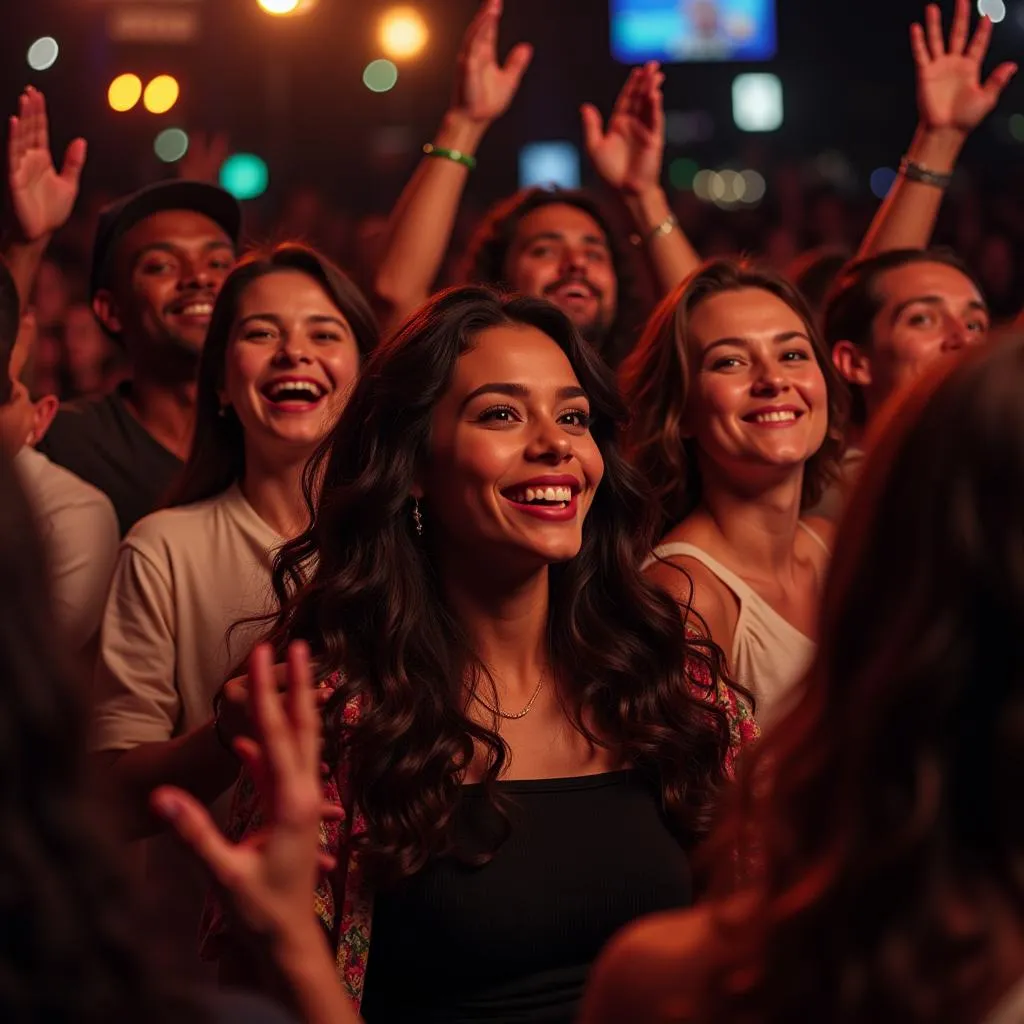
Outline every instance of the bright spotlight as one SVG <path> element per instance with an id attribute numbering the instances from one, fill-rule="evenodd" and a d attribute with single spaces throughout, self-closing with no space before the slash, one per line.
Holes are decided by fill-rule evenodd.
<path id="1" fill-rule="evenodd" d="M 776 75 L 768 73 L 748 73 L 739 75 L 733 80 L 732 93 L 734 122 L 740 130 L 750 132 L 769 132 L 777 130 L 783 124 L 783 93 L 781 81 Z"/>
<path id="2" fill-rule="evenodd" d="M 152 114 L 162 114 L 171 110 L 178 100 L 180 93 L 179 82 L 171 75 L 160 75 L 151 80 L 146 87 L 143 99 L 146 109 Z"/>
<path id="3" fill-rule="evenodd" d="M 111 108 L 116 111 L 123 112 L 131 110 L 139 101 L 142 95 L 143 88 L 141 79 L 135 74 L 127 73 L 119 76 L 112 81 L 108 89 L 108 101 Z"/>
<path id="4" fill-rule="evenodd" d="M 30 68 L 36 71 L 45 71 L 54 65 L 59 55 L 59 48 L 56 40 L 52 37 L 47 36 L 37 39 L 30 47 L 27 54 L 27 61 Z"/>
<path id="5" fill-rule="evenodd" d="M 295 13 L 299 5 L 299 0 L 258 0 L 259 5 L 266 13 L 277 16 L 286 15 Z"/>
<path id="6" fill-rule="evenodd" d="M 423 50 L 427 43 L 429 34 L 424 20 L 418 11 L 410 7 L 398 7 L 387 11 L 382 17 L 379 28 L 379 42 L 385 54 L 389 57 L 397 60 L 413 58 Z"/>

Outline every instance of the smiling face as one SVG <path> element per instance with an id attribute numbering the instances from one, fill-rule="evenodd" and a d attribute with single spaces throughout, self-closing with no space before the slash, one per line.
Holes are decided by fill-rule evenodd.
<path id="1" fill-rule="evenodd" d="M 247 466 L 256 458 L 267 465 L 307 457 L 334 425 L 345 404 L 359 368 L 359 348 L 348 321 L 317 281 L 298 270 L 274 270 L 256 279 L 241 293 L 226 352 L 224 385 L 219 396 L 222 404 L 230 406 L 244 427 Z"/>
<path id="2" fill-rule="evenodd" d="M 514 290 L 530 296 L 547 298 L 560 308 L 589 340 L 595 341 L 609 329 L 615 318 L 618 298 L 617 282 L 608 240 L 600 225 L 582 209 L 565 203 L 551 203 L 530 212 L 519 223 L 506 260 L 505 277 Z"/>
<path id="3" fill-rule="evenodd" d="M 115 256 L 112 288 L 98 292 L 93 304 L 99 318 L 114 334 L 120 334 L 142 359 L 162 351 L 197 356 L 204 344 L 215 300 L 236 259 L 231 241 L 217 224 L 202 214 L 184 209 L 156 213 L 135 224 L 119 242 Z"/>
<path id="4" fill-rule="evenodd" d="M 473 339 L 473 347 L 459 358 L 451 385 L 434 411 L 428 457 L 416 489 L 424 504 L 424 518 L 439 556 L 454 555 L 475 565 L 515 573 L 574 558 L 581 546 L 583 525 L 604 471 L 603 458 L 589 430 L 590 406 L 568 359 L 556 342 L 536 328 L 524 325 L 505 325 L 484 330 Z"/>
<path id="5" fill-rule="evenodd" d="M 826 437 L 828 422 L 828 398 L 825 378 L 802 318 L 780 298 L 765 290 L 748 288 L 709 296 L 694 309 L 689 320 L 688 362 L 692 383 L 686 414 L 687 432 L 696 439 L 703 473 L 749 483 L 801 467 L 820 449 Z"/>

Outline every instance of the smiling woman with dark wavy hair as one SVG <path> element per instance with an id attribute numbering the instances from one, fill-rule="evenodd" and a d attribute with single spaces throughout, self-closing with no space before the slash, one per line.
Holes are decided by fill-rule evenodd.
<path id="1" fill-rule="evenodd" d="M 646 910 L 688 905 L 693 896 L 688 854 L 704 835 L 743 726 L 716 647 L 688 639 L 679 606 L 643 576 L 638 565 L 648 498 L 616 444 L 624 410 L 610 374 L 562 312 L 544 300 L 499 297 L 487 289 L 463 288 L 440 295 L 369 360 L 327 449 L 310 473 L 320 492 L 309 531 L 282 551 L 276 574 L 284 609 L 272 635 L 280 651 L 292 639 L 308 640 L 322 676 L 336 688 L 326 716 L 326 755 L 348 820 L 325 828 L 326 848 L 340 863 L 319 892 L 317 907 L 337 952 L 341 976 L 368 1021 L 570 1020 L 591 960 L 614 929 Z M 230 931 L 218 921 L 207 945 L 229 978 L 255 977 Z M 244 796 L 235 814 L 235 836 L 259 827 Z"/>

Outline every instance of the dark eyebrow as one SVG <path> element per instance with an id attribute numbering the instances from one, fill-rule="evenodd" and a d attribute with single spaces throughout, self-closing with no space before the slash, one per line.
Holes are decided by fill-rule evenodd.
<path id="1" fill-rule="evenodd" d="M 139 249 L 133 256 L 131 264 L 133 270 L 143 258 L 151 252 L 164 252 L 176 256 L 180 253 L 180 248 L 168 242 L 154 242 Z M 202 250 L 204 254 L 219 249 L 228 249 L 234 256 L 234 247 L 229 241 L 221 239 L 209 241 L 203 245 Z"/>
<path id="2" fill-rule="evenodd" d="M 283 320 L 278 314 L 270 312 L 251 313 L 237 322 L 239 328 L 251 321 L 256 320 L 264 321 L 273 323 L 279 327 L 283 326 Z M 350 330 L 349 325 L 343 320 L 337 316 L 325 314 L 314 314 L 306 317 L 306 322 L 316 324 L 328 323 L 333 324 L 343 330 Z"/>
<path id="3" fill-rule="evenodd" d="M 926 295 L 909 298 L 896 306 L 891 316 L 891 323 L 895 324 L 908 307 L 918 303 L 933 307 L 943 304 L 943 297 L 936 295 Z M 968 309 L 979 311 L 988 316 L 990 311 L 983 301 L 973 299 L 968 304 Z"/>
<path id="4" fill-rule="evenodd" d="M 531 393 L 529 388 L 522 384 L 501 382 L 495 382 L 482 385 L 467 395 L 460 405 L 460 412 L 466 408 L 473 400 L 484 394 L 497 394 L 524 399 L 528 398 Z M 575 385 L 559 388 L 556 392 L 556 396 L 559 401 L 563 401 L 574 398 L 587 398 L 585 390 Z"/>
<path id="5" fill-rule="evenodd" d="M 726 337 L 717 340 L 707 347 L 704 352 L 705 357 L 713 350 L 720 347 L 734 347 L 747 348 L 748 344 L 745 339 L 737 337 Z M 775 335 L 772 340 L 774 344 L 782 344 L 796 339 L 800 339 L 810 342 L 809 338 L 803 331 L 786 331 Z"/>
<path id="6" fill-rule="evenodd" d="M 554 231 L 545 231 L 529 236 L 523 240 L 522 245 L 525 248 L 541 240 L 552 241 L 564 241 L 566 236 L 562 233 Z M 595 244 L 607 249 L 609 245 L 607 240 L 604 236 L 589 234 L 582 237 L 585 244 Z"/>

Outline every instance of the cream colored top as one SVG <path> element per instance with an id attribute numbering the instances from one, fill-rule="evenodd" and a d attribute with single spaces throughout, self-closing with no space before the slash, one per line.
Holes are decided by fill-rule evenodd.
<path id="1" fill-rule="evenodd" d="M 212 719 L 212 698 L 234 668 L 242 662 L 263 627 L 251 623 L 228 633 L 233 623 L 274 608 L 270 579 L 274 553 L 283 541 L 254 511 L 235 485 L 217 497 L 188 506 L 162 510 L 141 519 L 123 539 L 102 624 L 96 679 L 97 698 L 91 730 L 91 747 L 96 751 L 120 751 L 186 734 Z M 180 967 L 199 979 L 196 935 L 207 882 L 202 871 L 174 839 L 162 835 L 141 845 L 146 888 L 157 904 L 162 934 Z M 227 793 L 211 809 L 220 823 L 225 824 L 231 796 Z"/>
<path id="2" fill-rule="evenodd" d="M 722 582 L 736 597 L 740 609 L 727 662 L 734 679 L 752 693 L 756 701 L 755 716 L 763 731 L 777 718 L 788 695 L 809 665 L 817 645 L 777 612 L 741 578 L 699 547 L 685 542 L 673 542 L 656 547 L 645 567 L 657 558 L 690 557 L 702 564 Z M 801 522 L 800 526 L 830 555 L 829 547 L 814 530 Z"/>
<path id="3" fill-rule="evenodd" d="M 90 663 L 117 554 L 120 534 L 113 505 L 103 493 L 26 444 L 14 457 L 14 467 L 29 499 L 48 560 L 55 615 L 61 631 L 61 640 L 75 653 L 88 651 Z"/>

